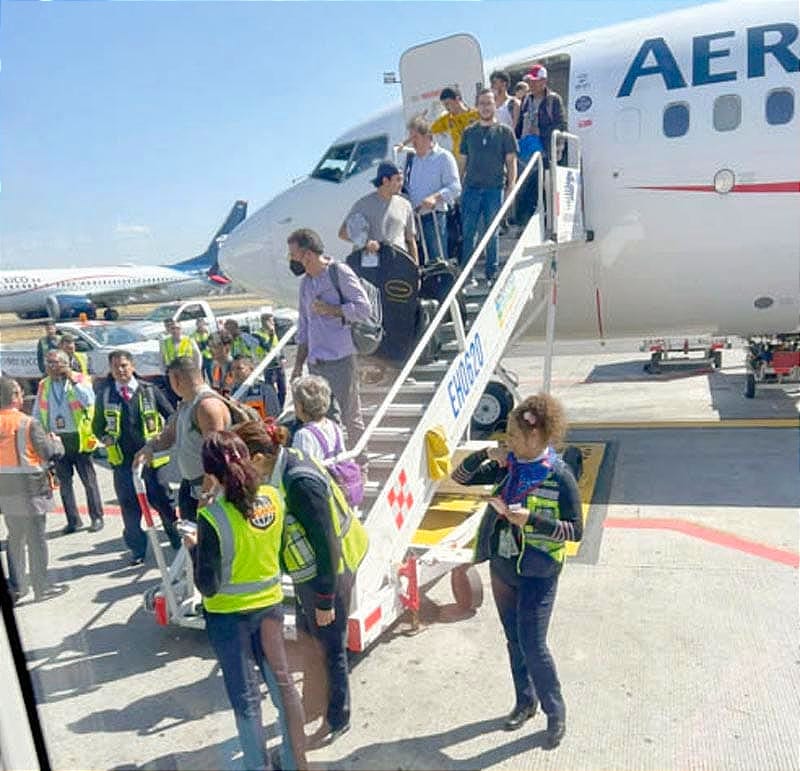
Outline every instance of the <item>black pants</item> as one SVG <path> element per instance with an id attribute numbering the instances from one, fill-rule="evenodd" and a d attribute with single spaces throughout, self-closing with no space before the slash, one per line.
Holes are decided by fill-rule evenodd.
<path id="1" fill-rule="evenodd" d="M 41 594 L 47 586 L 47 574 L 48 552 L 45 528 L 46 517 L 43 513 L 20 516 L 5 516 L 8 533 L 9 586 L 12 590 L 24 595 L 31 585 L 35 595 Z M 26 562 L 30 569 L 30 580 L 28 580 Z"/>
<path id="2" fill-rule="evenodd" d="M 523 707 L 532 705 L 539 701 L 545 714 L 563 720 L 565 716 L 565 707 L 560 684 L 553 659 L 548 649 L 546 639 L 558 582 L 558 575 L 543 578 L 518 576 L 512 559 L 492 558 L 490 569 L 492 590 L 507 642 L 507 647 L 516 695 L 516 706 Z"/>
<path id="3" fill-rule="evenodd" d="M 286 375 L 282 366 L 268 369 L 265 374 L 265 382 L 269 383 L 275 388 L 278 398 L 280 408 L 283 409 L 286 400 L 287 392 Z"/>
<path id="4" fill-rule="evenodd" d="M 113 468 L 113 478 L 115 491 L 121 508 L 124 527 L 123 536 L 126 545 L 131 551 L 134 557 L 144 557 L 146 552 L 147 539 L 141 527 L 141 512 L 133 482 L 133 474 L 130 461 Z M 156 470 L 147 466 L 143 471 L 143 478 L 149 503 L 158 511 L 165 531 L 174 549 L 180 549 L 181 539 L 175 527 L 176 516 L 174 507 L 169 493 L 158 480 Z"/>
<path id="5" fill-rule="evenodd" d="M 193 485 L 189 480 L 182 479 L 179 489 L 178 496 L 178 504 L 180 517 L 185 520 L 196 522 L 197 518 L 198 500 L 192 496 L 191 490 Z"/>
<path id="6" fill-rule="evenodd" d="M 299 628 L 303 628 L 320 643 L 325 660 L 328 680 L 328 692 L 327 721 L 330 728 L 335 730 L 350 722 L 350 700 L 348 663 L 346 650 L 348 620 L 353 582 L 352 576 L 346 573 L 338 577 L 335 601 L 335 620 L 324 628 L 317 625 L 315 616 L 316 594 L 308 582 L 296 585 L 296 591 L 302 613 Z M 313 665 L 308 666 L 304 658 L 304 690 L 306 686 L 306 673 L 313 669 Z"/>
<path id="7" fill-rule="evenodd" d="M 78 452 L 79 439 L 77 434 L 60 434 L 65 448 L 65 455 L 56 461 L 55 470 L 60 486 L 60 495 L 64 508 L 68 525 L 78 526 L 81 522 L 76 501 L 73 484 L 74 471 L 76 470 L 85 490 L 88 510 L 92 521 L 103 519 L 103 507 L 91 454 Z"/>

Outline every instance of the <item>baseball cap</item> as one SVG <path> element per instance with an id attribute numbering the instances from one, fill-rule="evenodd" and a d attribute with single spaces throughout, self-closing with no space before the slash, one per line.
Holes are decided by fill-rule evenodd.
<path id="1" fill-rule="evenodd" d="M 546 80 L 548 76 L 547 69 L 543 65 L 535 64 L 528 73 L 526 77 L 535 80 Z"/>
<path id="2" fill-rule="evenodd" d="M 376 176 L 372 181 L 374 186 L 378 187 L 382 184 L 382 180 L 388 177 L 392 177 L 400 173 L 400 170 L 397 165 L 390 161 L 384 161 L 379 164 Z"/>

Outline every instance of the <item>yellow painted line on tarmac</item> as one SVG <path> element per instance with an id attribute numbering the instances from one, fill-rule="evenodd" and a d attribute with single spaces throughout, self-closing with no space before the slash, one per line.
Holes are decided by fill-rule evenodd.
<path id="1" fill-rule="evenodd" d="M 800 416 L 793 418 L 739 419 L 718 420 L 657 421 L 624 421 L 602 422 L 574 422 L 569 424 L 570 429 L 577 430 L 610 429 L 676 429 L 683 428 L 687 429 L 700 428 L 796 428 L 800 427 Z"/>
<path id="2" fill-rule="evenodd" d="M 466 519 L 484 506 L 490 491 L 490 486 L 480 487 L 461 486 L 449 480 L 440 485 L 440 491 L 434 498 L 422 522 L 412 538 L 412 546 L 432 546 L 439 543 Z M 583 461 L 583 472 L 579 485 L 582 503 L 582 517 L 584 525 L 590 508 L 606 449 L 606 443 L 600 442 L 575 443 L 582 453 Z M 579 543 L 567 542 L 567 556 L 575 556 L 579 548 Z M 453 460 L 454 464 L 460 462 L 461 456 Z"/>

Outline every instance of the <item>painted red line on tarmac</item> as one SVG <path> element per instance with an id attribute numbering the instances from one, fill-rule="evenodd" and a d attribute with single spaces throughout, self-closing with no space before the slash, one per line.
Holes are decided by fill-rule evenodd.
<path id="1" fill-rule="evenodd" d="M 796 569 L 800 566 L 800 554 L 769 546 L 742 538 L 733 534 L 717 530 L 678 519 L 644 519 L 610 518 L 604 521 L 604 528 L 627 529 L 642 529 L 669 530 L 680 533 L 728 548 L 743 552 L 775 562 L 787 565 Z"/>
<path id="2" fill-rule="evenodd" d="M 104 503 L 103 510 L 105 515 L 109 515 L 116 516 L 121 515 L 121 508 L 117 505 L 105 505 Z M 54 515 L 58 514 L 61 515 L 65 515 L 65 510 L 61 506 L 51 511 L 50 514 Z M 89 515 L 88 507 L 84 506 L 78 506 L 78 513 L 81 515 Z"/>

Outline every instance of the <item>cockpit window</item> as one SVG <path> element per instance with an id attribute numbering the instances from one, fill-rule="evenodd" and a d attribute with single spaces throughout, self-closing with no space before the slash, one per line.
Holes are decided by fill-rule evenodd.
<path id="1" fill-rule="evenodd" d="M 369 169 L 376 165 L 387 156 L 388 148 L 388 140 L 386 136 L 382 136 L 360 141 L 357 146 L 350 166 L 347 172 L 347 177 L 353 176 Z"/>
<path id="2" fill-rule="evenodd" d="M 310 177 L 330 181 L 339 182 L 344 178 L 344 174 L 349 162 L 356 144 L 352 142 L 344 144 L 332 146 L 326 153 L 312 173 Z"/>
<path id="3" fill-rule="evenodd" d="M 376 165 L 381 160 L 387 156 L 388 148 L 388 137 L 385 135 L 362 140 L 357 143 L 351 142 L 333 146 L 328 150 L 312 173 L 310 177 L 329 181 L 338 182 L 367 170 Z"/>

